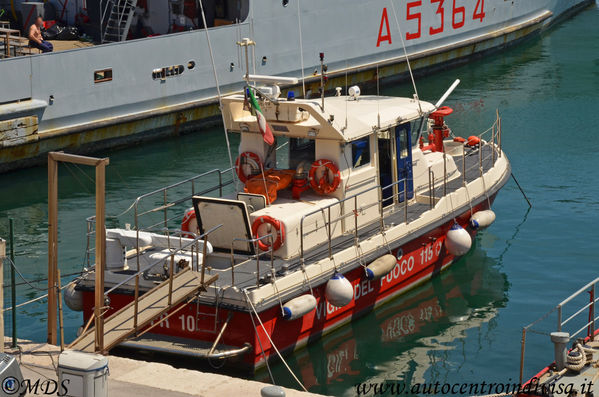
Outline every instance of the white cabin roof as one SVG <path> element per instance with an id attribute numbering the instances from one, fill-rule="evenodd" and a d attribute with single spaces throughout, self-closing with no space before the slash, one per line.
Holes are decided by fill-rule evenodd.
<path id="1" fill-rule="evenodd" d="M 356 101 L 346 96 L 325 97 L 324 112 L 321 110 L 321 99 L 297 99 L 291 102 L 280 98 L 278 107 L 273 103 L 261 100 L 260 105 L 267 120 L 271 126 L 274 135 L 280 136 L 335 140 L 349 142 L 371 134 L 379 128 L 383 130 L 401 123 L 417 119 L 422 115 L 433 111 L 434 107 L 431 103 L 423 101 L 419 102 L 411 98 L 376 96 L 360 96 Z M 243 109 L 244 96 L 240 95 L 233 95 L 223 99 L 225 122 L 227 129 L 234 132 L 250 132 L 259 133 L 256 118 L 247 110 Z"/>

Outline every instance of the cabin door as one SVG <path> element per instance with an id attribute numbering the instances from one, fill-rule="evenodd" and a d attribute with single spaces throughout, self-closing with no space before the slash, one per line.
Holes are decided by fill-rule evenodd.
<path id="1" fill-rule="evenodd" d="M 410 123 L 405 123 L 395 127 L 395 134 L 397 153 L 397 165 L 398 195 L 399 202 L 403 202 L 405 198 L 404 188 L 407 184 L 407 198 L 409 199 L 413 198 L 413 184 L 412 161 L 411 128 Z M 405 178 L 406 184 L 402 183 Z"/>

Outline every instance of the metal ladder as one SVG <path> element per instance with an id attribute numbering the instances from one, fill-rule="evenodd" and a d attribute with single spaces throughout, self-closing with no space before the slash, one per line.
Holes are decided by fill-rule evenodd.
<path id="1" fill-rule="evenodd" d="M 125 41 L 127 37 L 133 18 L 135 11 L 137 0 L 111 0 L 106 3 L 103 13 L 102 24 L 103 28 L 102 37 L 102 43 L 107 43 L 121 41 Z M 107 14 L 107 12 L 109 17 L 104 25 L 104 21 Z M 109 14 L 108 9 L 110 9 Z"/>

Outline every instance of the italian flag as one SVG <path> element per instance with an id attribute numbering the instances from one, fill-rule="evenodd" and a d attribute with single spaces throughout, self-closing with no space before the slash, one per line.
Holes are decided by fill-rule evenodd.
<path id="1" fill-rule="evenodd" d="M 258 125 L 261 133 L 265 142 L 269 145 L 273 145 L 274 141 L 274 137 L 272 131 L 269 126 L 255 97 L 251 89 L 247 87 L 247 93 L 251 107 L 253 110 L 257 119 Z"/>

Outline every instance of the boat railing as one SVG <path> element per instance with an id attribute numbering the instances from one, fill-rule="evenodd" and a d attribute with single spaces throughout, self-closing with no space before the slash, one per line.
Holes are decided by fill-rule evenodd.
<path id="1" fill-rule="evenodd" d="M 175 237 L 184 234 L 193 234 L 168 226 L 173 222 L 181 219 L 181 211 L 177 206 L 190 201 L 194 195 L 206 195 L 217 191 L 218 197 L 222 197 L 226 187 L 234 183 L 234 179 L 224 177 L 228 173 L 232 173 L 232 168 L 223 170 L 214 169 L 142 195 L 136 198 L 132 204 L 122 213 L 116 216 L 107 216 L 107 221 L 118 221 L 123 216 L 133 210 L 132 226 L 138 233 L 135 249 L 139 250 L 139 232 L 159 232 L 168 236 L 174 233 Z M 95 217 L 86 218 L 87 226 L 86 238 L 87 240 L 85 258 L 88 267 L 92 264 L 95 251 L 93 246 L 95 231 Z M 200 184 L 208 178 L 217 179 L 216 183 L 200 189 Z M 169 216 L 169 209 L 178 209 L 175 213 Z"/>
<path id="2" fill-rule="evenodd" d="M 305 262 L 305 244 L 307 220 L 317 214 L 322 214 L 324 224 L 321 228 L 326 228 L 328 253 L 330 259 L 333 255 L 333 227 L 353 217 L 353 227 L 345 227 L 345 236 L 354 239 L 354 244 L 358 247 L 360 231 L 373 224 L 379 223 L 380 232 L 384 233 L 386 227 L 385 218 L 402 211 L 404 224 L 409 224 L 408 210 L 412 202 L 418 201 L 416 196 L 420 195 L 426 199 L 427 192 L 430 209 L 434 208 L 439 199 L 448 194 L 447 154 L 443 153 L 444 159 L 443 175 L 436 176 L 431 167 L 428 171 L 428 182 L 417 186 L 413 186 L 414 198 L 407 197 L 409 184 L 413 179 L 404 178 L 386 186 L 377 185 L 361 191 L 336 202 L 317 209 L 302 216 L 300 223 L 300 261 L 303 266 Z M 469 181 L 484 176 L 484 169 L 483 164 L 490 160 L 492 168 L 501 154 L 501 120 L 499 114 L 491 127 L 477 136 L 481 141 L 468 155 L 478 155 L 478 162 L 466 168 L 466 153 L 465 144 L 462 153 L 463 166 L 462 170 L 464 187 Z M 358 214 L 363 212 L 378 205 L 379 216 L 362 223 L 358 222 Z M 332 217 L 331 210 L 338 205 L 340 216 Z M 368 194 L 375 190 L 378 194 L 378 199 L 367 198 Z M 442 186 L 442 195 L 437 199 L 435 191 Z M 390 197 L 385 198 L 384 193 L 390 189 L 392 193 Z M 391 205 L 383 205 L 389 200 L 393 200 Z M 485 154 L 484 147 L 489 147 Z M 348 206 L 353 210 L 348 210 Z"/>
<path id="3" fill-rule="evenodd" d="M 172 302 L 173 280 L 175 273 L 175 255 L 184 251 L 190 251 L 192 263 L 190 264 L 193 270 L 194 255 L 196 260 L 196 271 L 201 272 L 200 281 L 203 286 L 205 274 L 206 253 L 208 236 L 224 225 L 220 224 L 193 238 L 192 240 L 176 249 L 172 250 L 166 257 L 158 259 L 138 270 L 104 292 L 105 310 L 109 305 L 109 295 L 131 281 L 135 279 L 134 302 L 134 317 L 133 315 L 134 324 L 133 328 L 137 330 L 138 324 L 139 281 L 141 276 L 152 268 L 170 259 L 169 272 L 168 276 L 169 284 L 169 288 L 167 300 L 169 306 Z M 87 331 L 94 317 L 93 313 L 82 332 L 82 335 Z M 202 249 L 199 246 L 199 241 L 203 241 Z M 203 256 L 200 264 L 200 254 Z"/>
<path id="4" fill-rule="evenodd" d="M 544 315 L 522 329 L 521 351 L 520 364 L 520 385 L 522 382 L 525 353 L 526 338 L 528 333 L 532 333 L 549 336 L 549 333 L 533 329 L 533 327 L 547 319 L 556 312 L 556 331 L 567 334 L 568 341 L 582 336 L 591 340 L 595 340 L 597 328 L 596 326 L 599 316 L 596 316 L 595 306 L 599 299 L 596 294 L 599 283 L 599 276 L 566 298 Z M 572 302 L 577 298 L 584 294 L 589 294 L 588 302 L 579 307 L 570 308 L 575 304 L 580 305 L 580 300 Z M 565 314 L 566 305 L 568 305 L 569 313 Z M 581 315 L 587 315 L 585 319 L 581 320 Z M 574 325 L 574 320 L 578 321 L 578 325 Z M 582 327 L 578 328 L 581 324 L 580 321 L 583 321 Z M 586 335 L 582 334 L 586 329 Z M 569 327 L 565 328 L 566 324 Z"/>
<path id="5" fill-rule="evenodd" d="M 235 268 L 252 260 L 255 260 L 256 264 L 256 286 L 260 287 L 260 257 L 265 254 L 269 256 L 270 267 L 269 270 L 274 278 L 275 277 L 274 258 L 274 252 L 272 248 L 272 244 L 268 245 L 269 249 L 260 253 L 260 249 L 258 247 L 258 242 L 265 240 L 270 240 L 275 237 L 271 233 L 263 236 L 249 239 L 239 238 L 234 238 L 231 243 L 230 257 L 231 261 L 231 287 L 235 286 Z M 240 263 L 235 263 L 235 245 L 239 243 L 253 244 L 255 254 L 246 258 Z"/>

